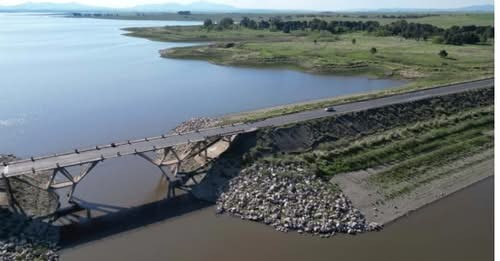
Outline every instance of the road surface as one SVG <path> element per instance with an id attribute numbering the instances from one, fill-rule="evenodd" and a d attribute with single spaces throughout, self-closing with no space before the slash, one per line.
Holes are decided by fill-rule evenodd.
<path id="1" fill-rule="evenodd" d="M 494 79 L 482 80 L 405 93 L 362 101 L 343 104 L 335 106 L 335 112 L 328 112 L 322 109 L 307 111 L 275 117 L 251 123 L 240 124 L 207 129 L 203 129 L 193 132 L 155 137 L 132 141 L 128 141 L 85 149 L 80 149 L 67 153 L 45 156 L 11 162 L 3 168 L 1 175 L 8 177 L 36 174 L 44 171 L 53 170 L 62 167 L 68 167 L 105 160 L 138 153 L 155 151 L 161 149 L 195 142 L 199 142 L 211 137 L 222 137 L 251 132 L 261 128 L 287 125 L 287 124 L 321 118 L 335 115 L 381 107 L 393 104 L 404 103 L 423 99 L 431 97 L 463 92 L 465 91 L 494 86 Z"/>

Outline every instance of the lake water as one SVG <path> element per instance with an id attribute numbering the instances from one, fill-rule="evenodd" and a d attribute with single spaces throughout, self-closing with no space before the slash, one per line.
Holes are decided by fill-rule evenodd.
<path id="1" fill-rule="evenodd" d="M 342 77 L 313 75 L 287 70 L 270 70 L 226 67 L 213 65 L 206 62 L 164 59 L 159 56 L 160 49 L 187 44 L 164 43 L 123 36 L 119 28 L 145 26 L 181 25 L 193 24 L 193 22 L 174 22 L 80 19 L 22 14 L 0 14 L 0 135 L 0 153 L 13 153 L 23 157 L 35 155 L 60 152 L 86 146 L 148 136 L 155 136 L 166 132 L 184 120 L 199 116 L 212 116 L 313 99 L 382 89 L 401 85 L 401 82 L 385 80 L 371 80 L 360 77 Z"/>
<path id="2" fill-rule="evenodd" d="M 305 260 L 380 261 L 473 261 L 493 261 L 493 248 L 494 208 L 493 196 L 494 186 L 493 177 L 485 180 L 424 208 L 388 226 L 381 232 L 364 234 L 356 236 L 339 236 L 327 239 L 294 233 L 277 232 L 265 225 L 226 216 L 216 216 L 214 207 L 207 207 L 200 210 L 179 213 L 173 208 L 158 208 L 145 212 L 150 222 L 158 222 L 135 229 L 131 228 L 120 230 L 135 222 L 138 215 L 132 215 L 114 222 L 105 222 L 90 233 L 97 234 L 109 228 L 123 232 L 100 239 L 94 239 L 87 244 L 83 243 L 87 238 L 79 236 L 88 234 L 90 228 L 82 228 L 72 236 L 74 241 L 79 242 L 76 248 L 69 248 L 63 251 L 62 260 L 75 261 L 98 260 L 194 260 L 244 261 L 265 260 L 301 261 Z M 181 201 L 177 203 L 178 208 L 189 208 Z"/>
<path id="3" fill-rule="evenodd" d="M 402 82 L 383 80 L 372 80 L 361 77 L 342 77 L 307 74 L 288 70 L 221 67 L 200 61 L 171 60 L 160 58 L 157 50 L 186 44 L 163 43 L 122 36 L 120 28 L 132 26 L 157 26 L 189 23 L 79 19 L 23 14 L 0 14 L 0 153 L 13 153 L 22 157 L 58 152 L 113 141 L 158 135 L 166 132 L 182 121 L 196 116 L 212 116 L 325 97 L 370 91 L 398 86 Z M 216 217 L 212 208 L 201 202 L 181 198 L 165 204 L 153 205 L 123 218 L 81 227 L 82 231 L 93 231 L 88 238 L 80 231 L 70 232 L 68 242 L 77 242 L 63 252 L 63 260 L 269 260 L 438 260 L 492 260 L 493 194 L 492 178 L 388 226 L 384 232 L 367 234 L 357 237 L 342 237 L 326 240 L 295 234 L 278 233 L 265 226 L 228 217 Z M 156 201 L 164 196 L 166 188 L 157 169 L 133 157 L 124 157 L 115 161 L 102 163 L 79 187 L 75 195 L 92 205 L 100 204 L 118 207 L 128 207 Z"/>
<path id="4" fill-rule="evenodd" d="M 166 133 L 182 121 L 198 116 L 214 116 L 277 105 L 325 97 L 370 91 L 398 86 L 403 82 L 387 80 L 376 80 L 359 77 L 343 77 L 307 74 L 289 70 L 237 68 L 213 65 L 207 62 L 166 59 L 159 57 L 160 49 L 188 44 L 158 42 L 124 36 L 121 28 L 130 27 L 198 24 L 195 22 L 175 22 L 78 19 L 44 15 L 22 14 L 0 14 L 0 72 L 2 72 L 0 92 L 0 153 L 12 153 L 21 157 L 69 151 L 75 148 L 158 135 Z M 143 160 L 131 156 L 102 163 L 80 184 L 75 195 L 87 201 L 124 206 L 138 205 L 165 197 L 164 184 L 158 184 L 161 178 L 159 170 Z"/>

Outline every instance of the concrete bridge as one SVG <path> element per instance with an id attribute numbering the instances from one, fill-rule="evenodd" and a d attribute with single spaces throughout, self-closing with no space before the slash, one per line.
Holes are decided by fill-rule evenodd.
<path id="1" fill-rule="evenodd" d="M 87 148 L 76 149 L 70 152 L 31 158 L 5 163 L 1 170 L 0 177 L 9 178 L 25 175 L 51 174 L 49 180 L 43 189 L 52 190 L 64 188 L 71 188 L 68 194 L 68 200 L 70 203 L 76 186 L 101 162 L 129 155 L 137 155 L 158 167 L 172 186 L 182 186 L 190 178 L 179 172 L 180 167 L 185 160 L 198 156 L 203 158 L 207 163 L 214 159 L 209 157 L 207 152 L 210 147 L 219 142 L 225 142 L 229 143 L 239 134 L 253 132 L 261 128 L 281 126 L 293 123 L 375 108 L 389 105 L 414 101 L 436 96 L 440 96 L 494 86 L 494 79 L 482 80 L 410 92 L 362 101 L 335 105 L 335 112 L 328 112 L 322 109 L 307 111 L 275 117 L 255 122 L 199 130 L 191 132 L 165 135 L 137 140 L 126 141 Z M 173 149 L 177 146 L 189 144 L 189 150 L 180 155 Z M 82 166 L 80 173 L 70 173 L 69 167 Z M 157 152 L 158 158 L 149 157 L 147 152 Z M 172 195 L 169 191 L 168 196 Z"/>

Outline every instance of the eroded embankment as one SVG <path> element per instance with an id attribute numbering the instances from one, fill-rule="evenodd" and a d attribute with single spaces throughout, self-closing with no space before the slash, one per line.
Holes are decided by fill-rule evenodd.
<path id="1" fill-rule="evenodd" d="M 40 175 L 35 177 L 25 177 L 11 178 L 8 180 L 0 180 L 0 196 L 2 201 L 0 205 L 0 260 L 10 261 L 11 260 L 59 260 L 57 252 L 59 239 L 59 228 L 37 218 L 53 213 L 57 209 L 58 203 L 58 197 L 53 193 L 36 187 L 36 186 L 46 184 L 48 180 L 48 175 Z M 0 163 L 7 162 L 16 159 L 11 155 L 0 156 Z M 6 192 L 9 186 L 12 193 L 10 198 Z M 11 201 L 12 207 L 10 208 L 6 204 Z"/>
<path id="2" fill-rule="evenodd" d="M 493 87 L 379 108 L 295 124 L 286 127 L 264 129 L 254 133 L 239 136 L 228 150 L 214 164 L 201 184 L 193 192 L 200 198 L 218 202 L 219 211 L 272 225 L 281 231 L 289 229 L 310 232 L 329 235 L 333 232 L 347 232 L 357 226 L 366 228 L 371 221 L 386 223 L 410 211 L 436 200 L 486 177 L 492 175 L 494 94 Z M 345 204 L 335 204 L 336 199 L 346 198 Z M 344 215 L 348 213 L 357 213 L 357 207 L 362 215 Z M 315 180 L 320 180 L 324 185 L 318 186 Z M 298 192 L 297 186 L 305 188 Z M 333 200 L 322 200 L 329 197 Z"/>

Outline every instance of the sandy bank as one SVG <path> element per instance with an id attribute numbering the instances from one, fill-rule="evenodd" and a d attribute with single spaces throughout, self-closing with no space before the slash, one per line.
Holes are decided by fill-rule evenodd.
<path id="1" fill-rule="evenodd" d="M 435 171 L 454 170 L 452 174 L 439 179 L 434 180 L 425 185 L 418 188 L 406 195 L 387 200 L 378 189 L 378 188 L 369 182 L 368 178 L 377 173 L 377 169 L 371 169 L 337 175 L 329 181 L 338 185 L 342 190 L 365 215 L 368 220 L 382 224 L 387 224 L 416 210 L 450 195 L 458 191 L 494 175 L 494 159 L 493 150 L 488 150 L 481 153 L 448 164 Z"/>

